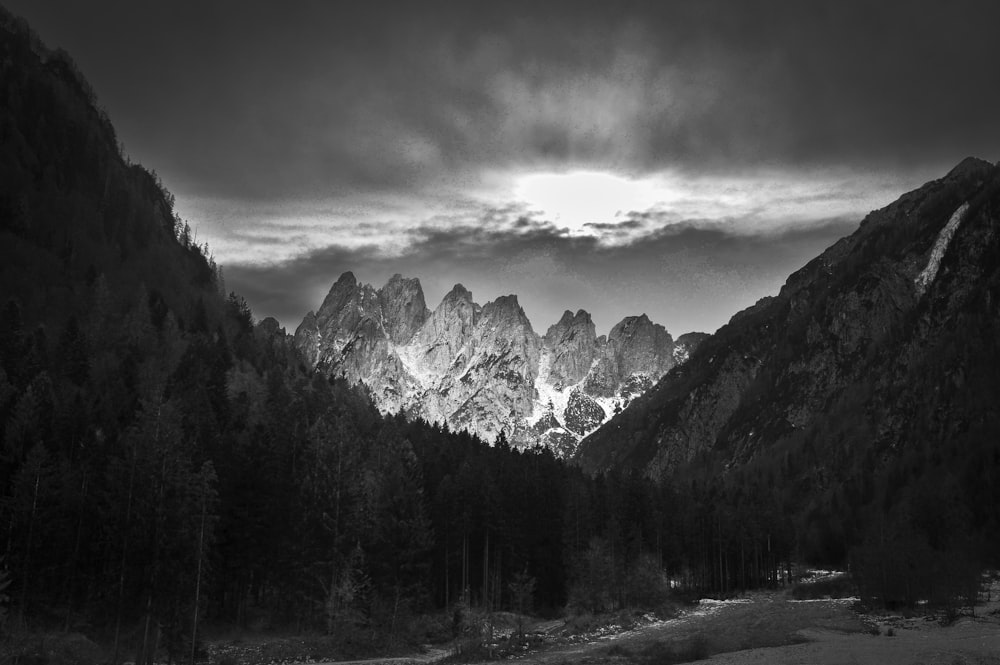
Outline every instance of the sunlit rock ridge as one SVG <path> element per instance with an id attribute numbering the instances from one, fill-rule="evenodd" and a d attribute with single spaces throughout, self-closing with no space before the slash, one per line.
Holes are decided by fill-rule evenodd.
<path id="1" fill-rule="evenodd" d="M 545 445 L 561 456 L 573 454 L 580 440 L 623 409 L 677 364 L 684 361 L 705 335 L 693 332 L 674 340 L 667 330 L 644 315 L 626 317 L 605 336 L 597 336 L 591 316 L 585 311 L 567 312 L 541 336 L 534 331 L 515 295 L 502 296 L 481 306 L 474 301 L 471 292 L 458 283 L 432 312 L 427 307 L 419 280 L 395 275 L 380 289 L 359 282 L 347 271 L 333 285 L 318 311 L 307 314 L 295 333 L 295 342 L 309 362 L 323 372 L 366 385 L 380 410 L 445 424 L 455 430 L 463 429 L 493 443 L 502 431 L 510 443 L 517 446 Z"/>

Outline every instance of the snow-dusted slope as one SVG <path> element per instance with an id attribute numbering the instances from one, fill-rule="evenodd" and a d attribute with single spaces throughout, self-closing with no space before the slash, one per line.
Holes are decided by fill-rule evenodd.
<path id="1" fill-rule="evenodd" d="M 543 444 L 561 455 L 572 454 L 580 440 L 620 411 L 678 362 L 682 362 L 703 337 L 694 333 L 674 341 L 664 328 L 643 316 L 625 318 L 606 336 L 597 337 L 590 315 L 586 311 L 568 312 L 542 336 L 536 334 L 513 294 L 479 306 L 466 288 L 457 284 L 432 313 L 427 311 L 419 281 L 395 275 L 381 290 L 357 283 L 352 273 L 345 273 L 334 285 L 317 314 L 309 312 L 295 334 L 296 342 L 310 361 L 327 372 L 367 386 L 380 409 L 447 424 L 454 429 L 465 429 L 491 442 L 503 432 L 511 443 L 520 446 Z"/>
<path id="2" fill-rule="evenodd" d="M 939 233 L 931 252 L 927 265 L 914 280 L 918 295 L 923 295 L 936 276 L 942 259 L 956 231 L 969 207 L 969 203 L 965 202 L 954 212 L 947 223 Z"/>

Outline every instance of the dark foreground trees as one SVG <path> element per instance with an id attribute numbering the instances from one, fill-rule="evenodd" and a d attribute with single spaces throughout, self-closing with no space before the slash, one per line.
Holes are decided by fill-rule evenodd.
<path id="1" fill-rule="evenodd" d="M 961 499 L 961 494 L 953 479 L 946 476 L 913 488 L 883 514 L 879 515 L 868 524 L 863 540 L 852 549 L 850 560 L 851 569 L 862 599 L 867 605 L 895 608 L 926 602 L 954 613 L 965 607 L 973 611 L 981 584 L 982 550 L 971 527 L 971 514 Z"/>

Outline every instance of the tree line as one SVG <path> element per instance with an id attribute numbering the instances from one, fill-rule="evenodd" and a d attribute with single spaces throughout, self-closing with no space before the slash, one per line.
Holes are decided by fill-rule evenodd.
<path id="1" fill-rule="evenodd" d="M 306 370 L 284 334 L 254 323 L 244 301 L 232 295 L 214 322 L 205 307 L 183 327 L 170 309 L 158 315 L 159 295 L 141 289 L 118 298 L 99 275 L 57 335 L 26 327 L 16 300 L 3 309 L 0 405 L 3 427 L 2 485 L 7 488 L 0 507 L 13 590 L 11 608 L 26 620 L 96 623 L 119 649 L 151 658 L 156 643 L 179 655 L 190 648 L 198 623 L 268 624 L 347 635 L 378 634 L 380 641 L 402 639 L 415 615 L 460 605 L 491 610 L 520 606 L 551 612 L 568 604 L 597 612 L 663 601 L 668 570 L 691 587 L 724 591 L 775 583 L 773 569 L 789 555 L 774 513 L 758 513 L 749 501 L 740 523 L 744 559 L 739 569 L 728 559 L 737 541 L 721 541 L 722 518 L 711 497 L 687 494 L 636 476 L 587 476 L 542 449 L 515 450 L 502 441 L 493 446 L 442 426 L 380 415 L 364 391 Z"/>

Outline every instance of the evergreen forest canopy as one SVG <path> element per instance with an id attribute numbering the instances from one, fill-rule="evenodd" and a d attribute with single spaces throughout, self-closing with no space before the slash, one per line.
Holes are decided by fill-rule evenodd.
<path id="1" fill-rule="evenodd" d="M 939 484 L 934 468 L 960 470 L 975 463 L 997 468 L 996 446 L 928 461 L 900 457 L 880 466 L 858 460 L 858 474 L 821 496 L 799 481 L 788 458 L 765 460 L 722 475 L 711 460 L 658 482 L 623 471 L 590 476 L 541 449 L 516 450 L 423 422 L 381 416 L 363 391 L 308 371 L 274 320 L 256 321 L 243 298 L 225 293 L 222 272 L 173 209 L 173 199 L 154 174 L 129 160 L 90 88 L 66 53 L 47 49 L 24 22 L 0 10 L 0 523 L 4 552 L 0 572 L 0 622 L 83 628 L 113 646 L 116 660 L 152 661 L 155 626 L 163 627 L 159 644 L 176 657 L 189 653 L 199 625 L 232 623 L 316 630 L 376 644 L 428 639 L 417 616 L 458 606 L 554 612 L 567 606 L 590 612 L 658 605 L 668 595 L 668 576 L 701 595 L 779 584 L 797 559 L 845 565 L 850 557 L 862 571 L 897 564 L 917 551 L 926 570 L 949 563 L 949 575 L 927 576 L 936 598 L 948 603 L 969 590 L 969 582 L 999 549 L 995 488 L 962 485 L 958 474 Z M 907 584 L 905 595 L 882 587 L 871 595 L 885 602 L 915 602 L 920 586 Z M 894 536 L 874 546 L 870 535 L 887 523 Z"/>

